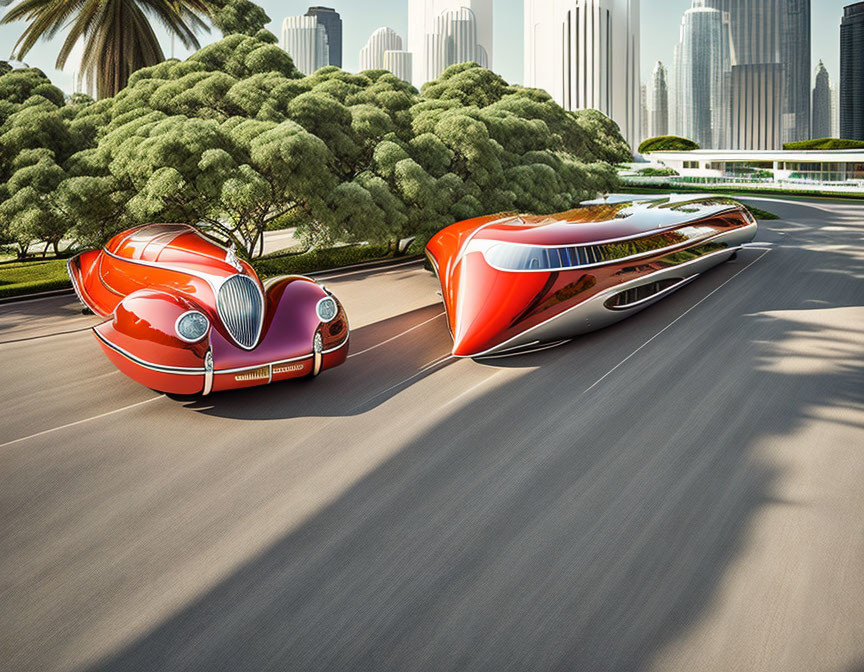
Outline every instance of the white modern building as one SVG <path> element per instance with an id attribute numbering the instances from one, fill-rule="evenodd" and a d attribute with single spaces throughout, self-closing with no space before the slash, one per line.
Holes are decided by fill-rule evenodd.
<path id="1" fill-rule="evenodd" d="M 409 0 L 409 20 L 408 49 L 413 55 L 413 81 L 418 87 L 428 81 L 435 79 L 450 65 L 466 62 L 476 62 L 485 67 L 493 67 L 493 0 Z"/>
<path id="2" fill-rule="evenodd" d="M 413 54 L 409 51 L 389 50 L 384 52 L 384 68 L 399 78 L 411 84 L 413 75 Z"/>
<path id="3" fill-rule="evenodd" d="M 544 89 L 560 104 L 568 110 L 597 109 L 617 123 L 624 137 L 635 151 L 641 131 L 640 76 L 640 0 L 525 0 L 524 78 L 526 86 Z"/>
<path id="4" fill-rule="evenodd" d="M 724 31 L 724 20 L 720 10 L 697 6 L 686 11 L 682 19 L 679 42 L 675 54 L 675 86 L 678 108 L 676 133 L 693 140 L 703 148 L 720 147 L 723 143 L 723 131 L 726 118 L 725 73 L 727 69 L 728 39 Z"/>
<path id="5" fill-rule="evenodd" d="M 403 47 L 403 40 L 395 31 L 388 27 L 383 27 L 378 29 L 374 32 L 360 52 L 359 61 L 359 66 L 361 71 L 368 70 L 385 69 L 384 59 L 386 51 L 402 51 Z"/>
<path id="6" fill-rule="evenodd" d="M 282 26 L 281 39 L 281 46 L 291 57 L 296 67 L 304 74 L 311 74 L 320 68 L 329 65 L 329 45 L 325 26 L 318 22 L 317 16 L 291 16 L 285 18 Z"/>
<path id="7" fill-rule="evenodd" d="M 808 185 L 831 185 L 860 190 L 864 187 L 864 150 L 785 151 L 699 150 L 686 152 L 656 152 L 645 155 L 652 163 L 673 169 L 683 178 L 705 178 L 708 184 L 712 181 L 733 181 L 737 179 L 756 180 L 804 188 Z"/>

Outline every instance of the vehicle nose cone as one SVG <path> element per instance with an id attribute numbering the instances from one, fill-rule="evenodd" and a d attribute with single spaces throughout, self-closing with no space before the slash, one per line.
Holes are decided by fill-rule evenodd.
<path id="1" fill-rule="evenodd" d="M 542 293 L 549 277 L 549 273 L 518 273 L 498 271 L 489 266 L 480 253 L 471 253 L 461 260 L 450 279 L 452 286 L 446 288 L 445 297 L 450 318 L 453 341 L 452 354 L 457 357 L 473 357 L 488 351 L 519 333 L 521 320 L 526 310 Z"/>

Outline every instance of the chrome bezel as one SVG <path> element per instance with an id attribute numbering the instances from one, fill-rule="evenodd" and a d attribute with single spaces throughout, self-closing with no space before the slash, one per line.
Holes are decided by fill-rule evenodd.
<path id="1" fill-rule="evenodd" d="M 188 310 L 183 313 L 175 320 L 174 327 L 175 333 L 179 339 L 187 343 L 197 343 L 206 337 L 211 327 L 210 321 L 205 314 L 198 310 Z M 180 333 L 179 326 L 181 320 L 191 314 L 198 314 L 202 316 L 206 322 L 206 326 L 204 331 L 200 337 L 196 339 L 190 339 L 184 336 Z"/>
<path id="2" fill-rule="evenodd" d="M 328 323 L 334 320 L 338 316 L 339 312 L 339 305 L 335 298 L 329 296 L 322 297 L 316 304 L 316 315 L 320 321 L 324 323 Z M 320 308 L 322 303 L 326 301 L 332 301 L 335 308 L 333 316 L 328 319 L 322 317 Z"/>

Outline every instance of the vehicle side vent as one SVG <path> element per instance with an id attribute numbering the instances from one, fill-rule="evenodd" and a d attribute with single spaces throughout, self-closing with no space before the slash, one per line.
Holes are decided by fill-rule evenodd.
<path id="1" fill-rule="evenodd" d="M 605 306 L 610 309 L 617 310 L 624 310 L 633 307 L 674 286 L 683 282 L 683 278 L 670 278 L 632 288 L 624 291 L 618 294 L 606 301 Z"/>
<path id="2" fill-rule="evenodd" d="M 244 348 L 251 349 L 256 345 L 261 329 L 263 318 L 263 298 L 257 284 L 249 276 L 239 274 L 231 277 L 223 284 L 219 290 L 217 300 L 217 309 L 224 325 L 233 339 Z"/>

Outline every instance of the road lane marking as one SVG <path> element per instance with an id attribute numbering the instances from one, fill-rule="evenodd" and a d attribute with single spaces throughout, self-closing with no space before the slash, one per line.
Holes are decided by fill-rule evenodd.
<path id="1" fill-rule="evenodd" d="M 89 422 L 119 413 L 128 410 L 147 404 L 159 399 L 166 398 L 163 393 L 158 396 L 117 409 L 84 419 L 76 421 L 57 427 L 45 430 L 0 444 L 0 448 L 4 448 L 25 441 Z"/>
<path id="2" fill-rule="evenodd" d="M 382 342 L 365 349 L 356 353 L 349 354 L 348 358 L 350 358 L 361 355 L 376 349 L 401 337 L 431 322 L 445 314 L 443 311 L 433 317 L 406 330 Z"/>
<path id="3" fill-rule="evenodd" d="M 763 252 L 759 257 L 739 271 L 726 281 L 716 288 L 654 335 L 611 369 L 581 394 L 584 394 L 589 392 L 657 338 L 692 311 L 748 269 L 759 261 L 772 250 L 768 249 Z"/>
<path id="4" fill-rule="evenodd" d="M 494 378 L 500 374 L 504 373 L 509 369 L 502 369 L 497 370 L 496 372 L 450 399 L 439 408 L 444 409 L 461 399 L 487 384 Z"/>

